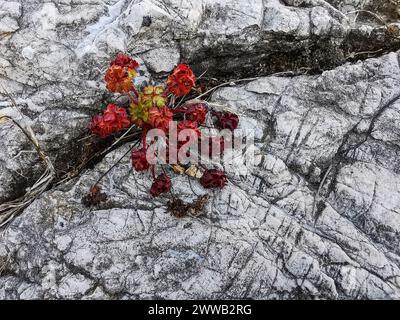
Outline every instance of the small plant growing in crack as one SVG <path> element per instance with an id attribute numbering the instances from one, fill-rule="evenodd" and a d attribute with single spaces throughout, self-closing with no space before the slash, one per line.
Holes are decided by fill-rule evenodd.
<path id="1" fill-rule="evenodd" d="M 136 142 L 107 172 L 102 175 L 82 200 L 85 206 L 95 206 L 106 200 L 106 195 L 101 192 L 100 182 L 124 157 L 130 153 L 132 166 L 135 171 L 140 172 L 150 171 L 153 181 L 149 192 L 152 197 L 158 197 L 163 194 L 172 192 L 171 173 L 182 174 L 198 179 L 199 183 L 206 189 L 222 189 L 227 185 L 228 179 L 224 171 L 213 168 L 208 168 L 202 160 L 205 156 L 209 158 L 222 155 L 227 140 L 220 135 L 211 135 L 204 130 L 218 132 L 225 130 L 232 133 L 239 125 L 239 117 L 235 113 L 224 110 L 214 110 L 206 101 L 199 99 L 211 91 L 203 93 L 196 86 L 197 79 L 189 65 L 183 63 L 176 66 L 164 84 L 147 85 L 138 89 L 134 84 L 140 68 L 139 63 L 124 53 L 119 53 L 111 63 L 105 75 L 106 86 L 109 91 L 114 92 L 127 96 L 129 100 L 129 107 L 119 106 L 112 103 L 108 104 L 103 112 L 93 117 L 89 126 L 92 133 L 101 138 L 106 138 L 117 133 L 123 133 L 118 141 L 134 131 L 136 135 Z M 207 197 L 200 197 L 191 204 L 187 204 L 173 195 L 167 209 L 176 217 L 182 217 L 186 211 L 198 215 L 204 206 Z"/>

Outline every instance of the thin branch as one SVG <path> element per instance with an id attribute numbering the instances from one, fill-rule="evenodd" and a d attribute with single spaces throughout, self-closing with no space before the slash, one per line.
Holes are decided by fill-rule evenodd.
<path id="1" fill-rule="evenodd" d="M 124 157 L 130 153 L 132 149 L 138 145 L 140 140 L 138 140 L 129 148 L 127 152 L 126 152 L 104 173 L 99 178 L 94 185 L 95 186 L 100 183 L 101 180 L 117 166 L 124 158 Z"/>
<path id="2" fill-rule="evenodd" d="M 41 160 L 45 161 L 46 168 L 40 178 L 36 181 L 34 185 L 27 189 L 25 194 L 17 199 L 4 203 L 0 205 L 0 227 L 4 226 L 20 213 L 37 198 L 40 194 L 44 192 L 53 181 L 55 177 L 55 169 L 49 157 L 43 152 L 33 131 L 28 124 L 25 128 L 17 121 L 11 117 L 6 116 L 12 123 L 17 126 L 34 146 Z M 6 95 L 10 100 L 13 107 L 21 114 L 15 101 L 12 97 L 2 85 L 2 88 Z"/>
<path id="3" fill-rule="evenodd" d="M 130 126 L 126 132 L 121 136 L 109 147 L 103 151 L 102 151 L 101 155 L 103 155 L 107 153 L 124 138 L 125 138 L 132 129 L 136 127 L 136 125 L 131 125 L 133 126 Z"/>
<path id="4" fill-rule="evenodd" d="M 55 170 L 53 165 L 48 156 L 41 149 L 33 132 L 30 128 L 27 130 L 15 120 L 9 117 L 6 117 L 9 119 L 21 130 L 28 139 L 34 146 L 40 158 L 45 162 L 46 168 L 40 178 L 36 181 L 34 185 L 27 189 L 25 194 L 17 199 L 4 203 L 0 205 L 0 227 L 2 227 L 8 223 L 16 216 L 19 214 L 29 205 L 42 193 L 47 189 L 54 179 L 55 175 Z"/>
<path id="5" fill-rule="evenodd" d="M 222 87 L 230 85 L 235 83 L 238 82 L 253 81 L 258 79 L 261 77 L 254 77 L 252 78 L 248 78 L 240 79 L 223 83 L 212 88 L 208 90 L 202 94 L 196 97 L 196 99 L 200 99 L 200 98 L 205 96 Z"/>
<path id="6" fill-rule="evenodd" d="M 357 13 L 357 14 L 362 13 L 366 13 L 372 16 L 380 22 L 385 26 L 387 27 L 387 25 L 385 21 L 384 22 L 383 18 L 376 14 L 370 11 L 366 10 L 354 10 L 356 11 L 351 11 L 347 13 L 346 12 L 346 16 L 350 14 Z"/>

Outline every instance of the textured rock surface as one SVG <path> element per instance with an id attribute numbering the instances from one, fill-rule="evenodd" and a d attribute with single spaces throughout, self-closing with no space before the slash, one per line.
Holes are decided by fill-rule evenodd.
<path id="1" fill-rule="evenodd" d="M 155 76 L 161 77 L 171 70 L 178 61 L 190 62 L 200 74 L 207 70 L 209 75 L 242 77 L 281 71 L 298 71 L 328 69 L 341 64 L 353 57 L 365 57 L 366 53 L 358 55 L 359 51 L 382 51 L 400 47 L 398 38 L 389 33 L 383 26 L 369 23 L 365 25 L 355 24 L 353 16 L 348 17 L 324 0 L 286 1 L 286 5 L 277 0 L 255 1 L 226 0 L 222 1 L 205 0 L 165 1 L 135 0 L 82 0 L 78 1 L 56 0 L 46 2 L 32 0 L 23 2 L 0 1 L 0 105 L 3 113 L 9 114 L 10 101 L 5 92 L 14 96 L 26 122 L 31 124 L 41 145 L 56 162 L 66 144 L 72 140 L 78 138 L 87 125 L 87 118 L 97 110 L 105 99 L 102 77 L 108 61 L 118 51 L 126 51 L 141 58 L 145 62 L 142 72 L 145 77 L 149 75 L 147 69 Z M 0 201 L 17 197 L 23 189 L 34 183 L 37 170 L 29 170 L 37 158 L 31 152 L 25 138 L 18 130 L 1 128 L 0 136 L 8 135 L 10 138 L 0 140 L 0 177 L 3 182 L 0 188 Z M 365 2 L 356 2 L 353 8 L 362 9 Z M 71 167 L 74 158 L 68 163 L 62 163 L 63 167 Z"/>
<path id="2" fill-rule="evenodd" d="M 191 62 L 200 72 L 208 68 L 212 75 L 254 76 L 275 71 L 333 69 L 320 74 L 289 77 L 270 76 L 245 84 L 220 89 L 211 97 L 214 102 L 228 105 L 240 114 L 242 127 L 255 127 L 258 166 L 240 176 L 231 171 L 229 187 L 212 195 L 203 216 L 177 219 L 165 212 L 166 197 L 154 201 L 148 194 L 149 178 L 133 172 L 127 159 L 111 173 L 103 184 L 109 198 L 100 208 L 89 210 L 81 206 L 81 199 L 93 182 L 123 154 L 127 146 L 112 152 L 101 162 L 75 179 L 50 190 L 30 205 L 7 229 L 1 230 L 0 253 L 0 298 L 330 298 L 400 298 L 400 178 L 399 174 L 400 130 L 400 70 L 398 53 L 381 54 L 399 43 L 397 36 L 370 21 L 358 23 L 343 14 L 352 10 L 333 1 L 251 1 L 228 0 L 222 1 L 147 1 L 53 0 L 45 3 L 33 1 L 0 1 L 0 112 L 18 117 L 32 126 L 40 143 L 56 162 L 64 145 L 83 133 L 90 117 L 106 98 L 101 78 L 108 60 L 116 51 L 125 50 L 144 61 L 141 80 L 161 78 L 180 60 Z M 25 138 L 10 124 L 0 126 L 0 200 L 17 197 L 41 171 L 40 165 Z M 206 193 L 197 183 L 179 175 L 174 182 L 174 192 L 190 200 L 193 195 Z M 341 66 L 353 51 L 379 50 L 380 57 Z M 356 9 L 368 8 L 373 1 L 345 1 Z M 23 115 L 17 114 L 11 107 L 5 91 L 14 97 Z M 319 196 L 314 206 L 314 198 L 319 188 Z"/>

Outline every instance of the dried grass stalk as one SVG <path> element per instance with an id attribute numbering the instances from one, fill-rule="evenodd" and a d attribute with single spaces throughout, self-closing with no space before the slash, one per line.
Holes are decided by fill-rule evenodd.
<path id="1" fill-rule="evenodd" d="M 27 189 L 25 194 L 19 198 L 11 201 L 0 204 L 0 227 L 3 227 L 19 214 L 29 205 L 42 193 L 46 190 L 55 178 L 55 169 L 49 157 L 43 152 L 33 131 L 29 125 L 22 126 L 19 122 L 8 116 L 0 115 L 2 121 L 10 121 L 19 128 L 33 145 L 40 158 L 45 163 L 46 169 L 34 185 Z M 14 107 L 18 108 L 13 98 L 8 95 L 11 100 Z"/>

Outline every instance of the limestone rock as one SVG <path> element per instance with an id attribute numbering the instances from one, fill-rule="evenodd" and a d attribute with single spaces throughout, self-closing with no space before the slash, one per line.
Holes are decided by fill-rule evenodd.
<path id="1" fill-rule="evenodd" d="M 96 208 L 86 209 L 80 201 L 95 181 L 127 150 L 128 145 L 120 147 L 70 180 L 56 185 L 36 199 L 20 216 L 0 232 L 0 299 L 64 298 L 69 299 L 159 298 L 350 299 L 400 299 L 400 178 L 399 174 L 400 96 L 399 36 L 379 21 L 348 12 L 379 7 L 386 23 L 399 23 L 395 16 L 375 1 L 306 1 L 183 0 L 148 1 L 142 0 L 17 1 L 0 1 L 0 112 L 32 128 L 40 144 L 55 164 L 58 174 L 68 173 L 78 160 L 91 115 L 100 111 L 104 102 L 116 100 L 112 94 L 106 94 L 102 77 L 109 61 L 117 51 L 127 51 L 142 63 L 138 84 L 162 80 L 179 61 L 189 62 L 198 74 L 208 70 L 208 76 L 223 79 L 263 76 L 253 81 L 233 83 L 214 92 L 210 104 L 225 105 L 240 115 L 240 129 L 255 129 L 255 167 L 247 167 L 236 164 L 226 167 L 230 182 L 225 190 L 206 192 L 196 180 L 185 175 L 175 175 L 173 181 L 174 193 L 189 203 L 199 195 L 209 194 L 209 201 L 202 215 L 177 218 L 165 211 L 169 196 L 153 199 L 149 194 L 150 176 L 133 172 L 128 158 L 124 160 L 101 183 L 108 200 Z M 0 201 L 18 198 L 41 174 L 43 167 L 25 136 L 11 123 L 0 124 Z M 19 111 L 13 107 L 10 97 L 14 99 Z"/>

